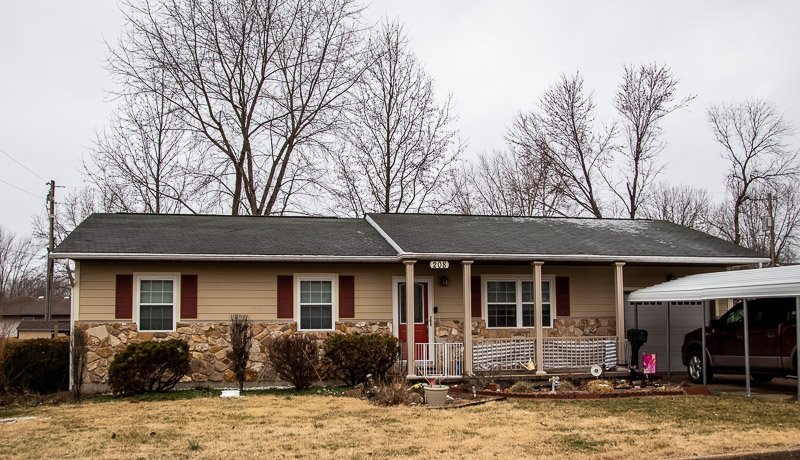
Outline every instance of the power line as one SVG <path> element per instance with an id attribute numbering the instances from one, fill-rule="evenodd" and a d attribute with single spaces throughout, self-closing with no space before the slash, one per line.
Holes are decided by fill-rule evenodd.
<path id="1" fill-rule="evenodd" d="M 48 182 L 48 181 L 28 167 L 23 164 L 10 154 L 1 148 L 0 149 L 0 153 L 2 153 L 20 166 L 38 178 L 43 181 Z"/>
<path id="2" fill-rule="evenodd" d="M 0 182 L 4 183 L 9 186 L 22 192 L 33 196 L 37 198 L 41 198 L 41 196 L 32 192 L 29 191 L 21 188 L 9 182 L 2 179 L 0 179 Z"/>

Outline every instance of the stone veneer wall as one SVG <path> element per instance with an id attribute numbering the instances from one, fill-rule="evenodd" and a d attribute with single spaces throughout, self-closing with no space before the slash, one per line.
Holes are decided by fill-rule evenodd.
<path id="1" fill-rule="evenodd" d="M 86 383 L 98 385 L 107 385 L 109 366 L 116 352 L 122 351 L 128 344 L 156 340 L 179 339 L 188 342 L 191 359 L 191 372 L 182 382 L 209 383 L 235 382 L 235 378 L 227 354 L 230 349 L 229 323 L 204 322 L 178 323 L 176 331 L 167 333 L 139 332 L 133 322 L 77 322 L 74 326 L 86 330 L 88 342 Z M 253 338 L 248 369 L 246 373 L 246 381 L 251 382 L 261 381 L 270 382 L 274 381 L 274 377 L 264 372 L 267 359 L 266 344 L 270 339 L 292 334 L 296 332 L 296 322 L 254 322 L 252 326 Z M 319 344 L 330 334 L 339 333 L 392 333 L 392 322 L 368 322 L 354 321 L 337 323 L 335 332 L 308 332 Z M 320 370 L 322 375 L 326 374 L 324 366 Z"/>
<path id="2" fill-rule="evenodd" d="M 553 328 L 544 328 L 544 337 L 551 337 L 616 336 L 616 319 L 612 317 L 588 318 L 579 318 L 563 317 L 555 319 Z M 483 319 L 472 319 L 472 333 L 474 338 L 500 338 L 523 337 L 535 337 L 535 328 L 515 329 L 487 329 Z M 435 335 L 438 341 L 459 342 L 463 341 L 462 327 L 463 321 L 457 320 L 442 320 L 435 323 Z"/>

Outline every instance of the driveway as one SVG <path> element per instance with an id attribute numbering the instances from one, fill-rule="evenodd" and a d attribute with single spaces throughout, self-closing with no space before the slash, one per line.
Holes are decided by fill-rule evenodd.
<path id="1" fill-rule="evenodd" d="M 796 398 L 797 392 L 797 379 L 776 378 L 767 383 L 751 382 L 751 395 L 755 397 L 773 399 L 791 399 Z M 734 394 L 745 395 L 746 390 L 745 385 L 745 377 L 742 375 L 715 375 L 712 383 L 708 385 L 709 390 L 715 394 Z M 676 384 L 689 381 L 687 374 L 673 373 L 669 382 Z"/>

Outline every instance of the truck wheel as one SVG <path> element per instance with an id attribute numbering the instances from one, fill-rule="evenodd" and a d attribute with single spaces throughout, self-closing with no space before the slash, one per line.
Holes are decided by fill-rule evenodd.
<path id="1" fill-rule="evenodd" d="M 700 349 L 693 349 L 689 354 L 687 368 L 689 379 L 694 383 L 699 384 L 703 384 L 703 375 L 702 371 L 703 363 L 703 358 Z M 706 374 L 706 379 L 708 383 L 710 383 L 713 375 L 709 365 Z"/>

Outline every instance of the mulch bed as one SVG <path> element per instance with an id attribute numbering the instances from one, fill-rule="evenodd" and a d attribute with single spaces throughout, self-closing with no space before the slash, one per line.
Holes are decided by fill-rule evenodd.
<path id="1" fill-rule="evenodd" d="M 602 399 L 636 397 L 665 396 L 692 395 L 709 395 L 710 393 L 705 387 L 699 386 L 688 386 L 690 387 L 659 389 L 650 389 L 646 388 L 637 390 L 635 389 L 617 390 L 610 392 L 565 391 L 553 393 L 546 391 L 527 393 L 519 393 L 491 391 L 485 390 L 475 391 L 476 395 L 484 396 L 488 397 L 493 396 L 500 396 L 505 398 L 532 399 Z M 457 393 L 472 394 L 472 390 L 466 390 L 458 388 L 451 388 L 450 393 Z"/>

